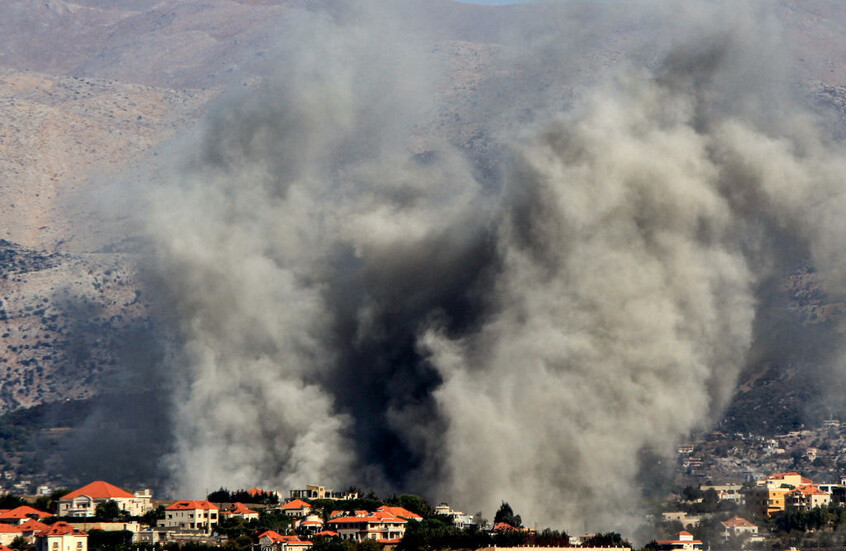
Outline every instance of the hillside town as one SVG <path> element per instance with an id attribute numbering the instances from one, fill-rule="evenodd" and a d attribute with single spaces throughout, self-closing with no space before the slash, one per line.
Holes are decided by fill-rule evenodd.
<path id="1" fill-rule="evenodd" d="M 504 502 L 490 522 L 480 513 L 468 514 L 442 503 L 434 507 L 418 496 L 400 495 L 383 500 L 354 488 L 338 492 L 317 484 L 287 491 L 255 488 L 232 491 L 222 488 L 201 499 L 157 500 L 149 489 L 127 490 L 100 479 L 73 490 L 54 490 L 48 495 L 18 496 L 8 492 L 0 498 L 0 551 L 79 551 L 115 549 L 190 549 L 223 548 L 256 551 L 412 551 L 443 549 L 516 549 L 542 547 L 552 550 L 633 549 L 631 542 L 619 533 L 570 534 L 565 531 L 531 528 Z M 722 550 L 842 549 L 846 518 L 846 475 L 835 481 L 816 481 L 797 471 L 774 472 L 742 481 L 709 481 L 670 492 L 658 505 L 659 514 L 648 515 L 642 533 L 632 535 L 645 541 L 641 549 L 655 551 L 715 549 Z M 713 439 L 679 447 L 681 464 L 699 448 Z"/>

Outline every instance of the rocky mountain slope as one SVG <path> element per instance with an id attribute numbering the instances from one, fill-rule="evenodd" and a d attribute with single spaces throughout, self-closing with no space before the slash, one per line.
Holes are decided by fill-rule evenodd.
<path id="1" fill-rule="evenodd" d="M 121 234 L 97 218 L 105 208 L 93 198 L 177 134 L 193 127 L 214 99 L 234 87 L 251 87 L 280 61 L 273 54 L 293 8 L 307 6 L 309 0 L 215 0 L 195 1 L 113 0 L 6 0 L 0 4 L 0 413 L 58 401 L 87 399 L 103 393 L 148 391 L 160 385 L 152 371 L 161 354 L 151 329 L 154 314 L 138 264 L 137 250 L 123 244 Z M 774 307 L 761 322 L 757 333 L 792 343 L 781 355 L 753 357 L 726 422 L 731 429 L 768 430 L 796 425 L 806 418 L 805 404 L 814 397 L 813 367 L 832 346 L 835 330 L 832 321 L 843 315 L 844 304 L 832 302 L 820 292 L 811 267 L 795 268 L 773 287 Z M 544 78 L 545 67 L 514 76 L 493 35 L 528 8 L 489 8 L 436 0 L 425 5 L 441 22 L 434 56 L 448 67 L 449 80 L 438 85 L 446 106 L 431 122 L 480 160 L 491 153 L 483 121 L 497 114 L 477 106 L 496 102 L 474 100 L 496 79 L 499 91 L 510 89 L 501 82 Z M 779 14 L 798 55 L 799 71 L 820 101 L 846 114 L 846 8 L 834 1 L 781 1 Z M 586 75 L 619 62 L 623 52 L 640 38 L 634 22 L 602 50 L 586 53 L 583 70 Z M 554 90 L 564 103 L 571 90 Z"/>

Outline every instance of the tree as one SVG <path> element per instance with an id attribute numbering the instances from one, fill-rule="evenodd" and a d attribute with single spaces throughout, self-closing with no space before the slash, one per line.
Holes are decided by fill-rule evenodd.
<path id="1" fill-rule="evenodd" d="M 104 521 L 111 521 L 116 520 L 121 517 L 123 512 L 118 503 L 113 500 L 109 500 L 97 504 L 95 510 L 95 517 Z"/>
<path id="2" fill-rule="evenodd" d="M 141 522 L 149 526 L 154 527 L 158 524 L 158 520 L 165 518 L 165 507 L 161 505 L 156 508 L 157 509 L 152 509 L 141 516 Z"/>
<path id="3" fill-rule="evenodd" d="M 515 515 L 511 507 L 508 503 L 503 501 L 494 518 L 494 523 L 495 525 L 501 522 L 505 523 L 515 528 L 518 528 L 522 526 L 522 520 L 519 515 Z"/>
<path id="4" fill-rule="evenodd" d="M 29 548 L 29 544 L 27 540 L 22 536 L 16 536 L 10 544 L 9 547 L 16 550 L 21 551 L 25 550 L 25 549 Z"/>
<path id="5" fill-rule="evenodd" d="M 434 509 L 424 498 L 414 495 L 403 494 L 405 495 L 393 496 L 387 499 L 387 504 L 402 507 L 409 511 L 417 514 L 424 518 L 428 518 L 434 515 Z"/>

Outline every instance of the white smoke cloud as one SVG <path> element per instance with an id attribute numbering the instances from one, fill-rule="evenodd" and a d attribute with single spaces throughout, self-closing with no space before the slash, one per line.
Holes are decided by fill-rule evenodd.
<path id="1" fill-rule="evenodd" d="M 769 267 L 766 232 L 773 227 L 806 241 L 832 292 L 841 292 L 846 258 L 839 250 L 843 189 L 837 176 L 844 161 L 781 90 L 781 72 L 748 75 L 761 46 L 772 53 L 772 41 L 750 39 L 751 30 L 772 30 L 771 18 L 758 28 L 758 11 L 743 10 L 736 27 L 708 34 L 725 8 L 696 5 L 704 16 L 673 22 L 690 30 L 691 42 L 651 51 L 667 60 L 593 76 L 587 89 L 572 81 L 523 82 L 505 94 L 479 94 L 497 100 L 476 112 L 502 111 L 495 121 L 472 120 L 509 153 L 492 160 L 502 178 L 481 176 L 465 144 L 455 145 L 432 124 L 443 75 L 420 35 L 406 35 L 378 2 L 364 8 L 300 14 L 301 33 L 288 43 L 286 66 L 259 94 L 223 100 L 206 125 L 194 155 L 150 194 L 149 231 L 156 253 L 154 267 L 165 289 L 183 348 L 174 367 L 176 451 L 170 465 L 180 491 L 196 495 L 219 485 L 293 487 L 309 482 L 371 485 L 380 491 L 409 490 L 491 511 L 505 498 L 527 519 L 566 528 L 590 522 L 593 528 L 621 527 L 637 497 L 638 453 L 645 449 L 667 456 L 679 440 L 714 421 L 731 397 L 752 339 L 756 283 Z M 509 92 L 534 85 L 575 87 L 581 100 L 562 106 L 558 92 L 531 93 L 517 101 Z M 615 29 L 608 11 L 559 8 L 558 16 Z M 538 39 L 544 59 L 566 60 L 568 53 Z M 643 6 L 638 25 L 668 24 Z M 539 118 L 520 118 L 530 96 Z M 774 87 L 763 101 L 752 81 Z M 533 56 L 526 50 L 506 57 L 515 63 Z M 515 74 L 535 74 L 531 65 L 511 68 Z M 561 69 L 568 80 L 581 72 Z"/>

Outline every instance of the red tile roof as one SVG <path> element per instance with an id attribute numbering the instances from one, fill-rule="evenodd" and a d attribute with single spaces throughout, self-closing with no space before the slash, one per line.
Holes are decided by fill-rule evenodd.
<path id="1" fill-rule="evenodd" d="M 310 504 L 304 501 L 299 499 L 295 499 L 282 505 L 283 506 L 278 507 L 283 510 L 292 510 L 301 509 L 306 507 L 311 508 Z"/>
<path id="2" fill-rule="evenodd" d="M 35 520 L 30 519 L 16 527 L 23 532 L 39 532 L 43 531 L 48 530 L 50 526 Z"/>
<path id="3" fill-rule="evenodd" d="M 61 521 L 52 525 L 49 530 L 43 532 L 43 535 L 67 535 L 71 534 L 76 535 L 82 535 L 87 536 L 87 533 L 72 526 L 66 522 Z"/>
<path id="4" fill-rule="evenodd" d="M 183 501 L 178 501 L 167 507 L 166 510 L 194 510 L 198 509 L 205 510 L 218 510 L 217 506 L 206 500 L 181 500 Z"/>
<path id="5" fill-rule="evenodd" d="M 504 522 L 498 522 L 500 523 L 496 523 L 493 529 L 495 532 L 510 531 L 514 531 L 517 529 L 516 528 Z"/>
<path id="6" fill-rule="evenodd" d="M 300 540 L 298 535 L 282 535 L 274 531 L 270 530 L 258 535 L 259 539 L 266 537 L 270 539 L 274 543 L 285 543 L 289 545 L 312 545 L 311 541 Z"/>
<path id="7" fill-rule="evenodd" d="M 723 525 L 727 527 L 752 527 L 756 526 L 756 525 L 745 519 L 736 515 L 728 520 L 722 522 Z"/>
<path id="8" fill-rule="evenodd" d="M 267 493 L 262 490 L 256 487 L 255 487 L 248 490 L 247 491 L 248 494 L 252 496 L 260 495 L 265 493 Z"/>
<path id="9" fill-rule="evenodd" d="M 6 524 L 0 523 L 0 533 L 20 533 L 21 531 L 18 525 Z"/>
<path id="10" fill-rule="evenodd" d="M 19 506 L 17 508 L 0 512 L 0 519 L 21 519 L 30 518 L 30 516 L 37 516 L 37 518 L 46 518 L 52 516 L 51 514 L 41 511 L 29 506 Z"/>
<path id="11" fill-rule="evenodd" d="M 329 530 L 323 530 L 325 531 L 318 532 L 314 534 L 315 538 L 317 536 L 334 537 L 339 536 L 338 532 L 333 531 Z"/>
<path id="12" fill-rule="evenodd" d="M 814 485 L 802 485 L 797 488 L 794 492 L 799 492 L 805 495 L 828 495 L 827 492 L 822 491 L 818 486 Z"/>
<path id="13" fill-rule="evenodd" d="M 84 495 L 96 499 L 132 498 L 136 496 L 118 487 L 103 481 L 95 481 L 62 497 L 61 500 L 72 499 Z"/>
<path id="14" fill-rule="evenodd" d="M 422 520 L 423 517 L 406 509 L 402 507 L 381 506 L 377 511 L 386 511 L 398 517 L 403 518 L 409 520 Z"/>
<path id="15" fill-rule="evenodd" d="M 258 512 L 248 508 L 247 506 L 240 502 L 235 502 L 232 506 L 230 510 L 221 512 L 223 514 L 238 515 L 253 515 L 258 514 Z"/>
<path id="16" fill-rule="evenodd" d="M 12 549 L 4 545 L 0 544 L 0 551 L 13 551 Z"/>

